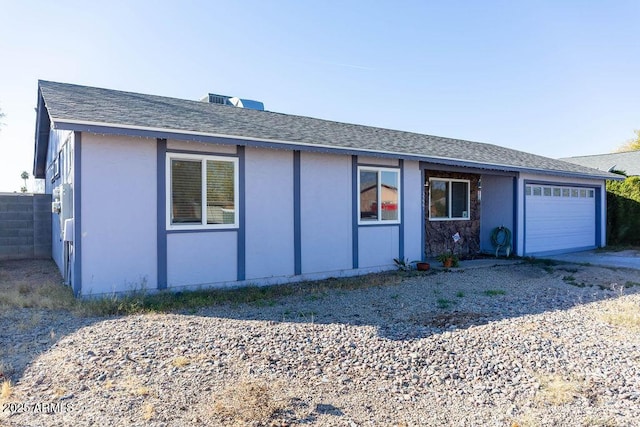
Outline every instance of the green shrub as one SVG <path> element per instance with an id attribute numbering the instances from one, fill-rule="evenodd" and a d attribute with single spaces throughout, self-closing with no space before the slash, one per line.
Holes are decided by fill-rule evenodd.
<path id="1" fill-rule="evenodd" d="M 640 176 L 627 177 L 624 181 L 607 181 L 607 232 L 608 240 L 607 244 L 614 245 L 626 244 L 629 245 L 636 245 L 640 244 Z"/>

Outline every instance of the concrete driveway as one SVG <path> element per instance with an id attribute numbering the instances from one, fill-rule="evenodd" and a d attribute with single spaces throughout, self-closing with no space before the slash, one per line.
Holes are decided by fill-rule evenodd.
<path id="1" fill-rule="evenodd" d="M 619 267 L 636 269 L 640 270 L 640 250 L 607 251 L 599 250 L 590 250 L 565 254 L 541 257 L 558 261 L 576 263 L 587 263 L 593 265 L 609 267 Z"/>

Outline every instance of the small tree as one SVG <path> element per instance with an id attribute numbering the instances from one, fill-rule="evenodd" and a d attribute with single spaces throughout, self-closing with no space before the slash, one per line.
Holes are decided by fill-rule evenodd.
<path id="1" fill-rule="evenodd" d="M 635 138 L 633 138 L 629 140 L 623 145 L 618 148 L 617 151 L 618 152 L 636 151 L 640 150 L 640 129 L 637 129 L 633 131 L 636 135 Z"/>
<path id="2" fill-rule="evenodd" d="M 25 171 L 24 171 L 21 173 L 21 177 L 24 181 L 24 185 L 25 186 L 21 187 L 21 192 L 26 193 L 27 191 L 27 180 L 29 177 L 29 173 Z"/>

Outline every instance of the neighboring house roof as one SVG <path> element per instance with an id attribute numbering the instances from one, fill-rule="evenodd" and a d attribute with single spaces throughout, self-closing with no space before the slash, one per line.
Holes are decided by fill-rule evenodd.
<path id="1" fill-rule="evenodd" d="M 615 175 L 578 165 L 489 144 L 331 121 L 266 111 L 251 110 L 195 101 L 39 80 L 39 94 L 34 173 L 37 177 L 44 177 L 49 126 L 56 129 L 152 137 L 181 139 L 305 150 L 391 157 L 418 160 L 442 164 L 506 171 L 540 172 L 568 176 L 592 178 L 615 179 Z"/>
<path id="2" fill-rule="evenodd" d="M 640 150 L 635 151 L 631 151 L 597 155 L 569 157 L 560 159 L 561 160 L 605 171 L 615 170 L 619 171 L 623 171 L 629 176 L 640 176 Z"/>

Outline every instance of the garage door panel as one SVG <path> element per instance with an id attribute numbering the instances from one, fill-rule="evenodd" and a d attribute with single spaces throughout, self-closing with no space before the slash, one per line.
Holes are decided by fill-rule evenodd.
<path id="1" fill-rule="evenodd" d="M 528 189 L 525 195 L 526 208 L 525 213 L 525 253 L 529 254 L 536 253 L 568 250 L 589 247 L 595 247 L 596 241 L 596 215 L 595 192 L 592 188 L 587 192 L 578 190 L 578 194 L 584 197 L 556 197 L 543 195 L 545 186 L 538 186 L 544 188 L 536 195 Z M 575 190 L 575 188 L 565 187 L 552 187 L 556 188 Z"/>

